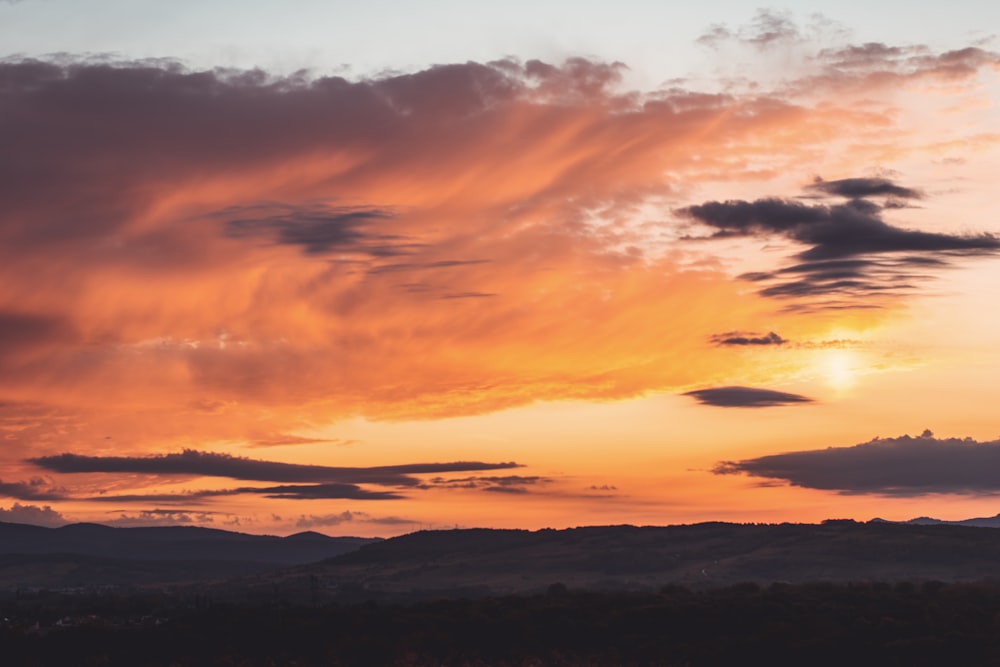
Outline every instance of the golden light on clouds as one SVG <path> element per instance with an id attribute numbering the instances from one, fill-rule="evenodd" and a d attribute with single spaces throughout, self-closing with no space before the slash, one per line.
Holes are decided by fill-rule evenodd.
<path id="1" fill-rule="evenodd" d="M 532 60 L 450 65 L 365 79 L 186 70 L 176 64 L 0 61 L 1 128 L 11 141 L 0 161 L 4 207 L 0 237 L 0 422 L 5 444 L 0 491 L 21 502 L 48 503 L 72 518 L 94 518 L 108 506 L 100 487 L 132 513 L 165 504 L 232 513 L 264 529 L 285 530 L 296 515 L 339 517 L 356 510 L 355 533 L 405 529 L 423 523 L 547 524 L 736 516 L 750 506 L 768 516 L 794 504 L 790 486 L 764 490 L 710 473 L 719 457 L 774 441 L 786 448 L 820 446 L 830 416 L 853 401 L 907 401 L 871 393 L 872 372 L 914 367 L 891 337 L 906 340 L 906 312 L 946 270 L 968 264 L 987 266 L 1000 247 L 997 229 L 961 226 L 963 201 L 982 201 L 982 191 L 938 197 L 958 182 L 942 158 L 980 137 L 984 105 L 969 103 L 968 137 L 961 128 L 964 100 L 983 96 L 982 81 L 997 76 L 998 55 L 980 48 L 945 53 L 867 45 L 816 52 L 794 79 L 698 90 L 679 85 L 645 92 L 623 90 L 620 65 L 576 58 L 554 65 Z M 895 103 L 903 95 L 936 103 L 912 114 Z M 933 140 L 947 120 L 947 146 Z M 921 328 L 946 339 L 947 325 Z M 850 431 L 858 443 L 874 434 Z"/>

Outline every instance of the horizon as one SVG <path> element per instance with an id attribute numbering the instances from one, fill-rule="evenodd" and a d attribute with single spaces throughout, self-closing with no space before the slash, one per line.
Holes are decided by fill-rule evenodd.
<path id="1" fill-rule="evenodd" d="M 0 1 L 0 135 L 7 146 L 0 164 L 0 521 L 48 526 L 83 522 L 114 526 L 188 525 L 259 534 L 328 533 L 390 537 L 433 526 L 535 529 L 593 525 L 688 525 L 696 523 L 816 523 L 834 516 L 853 520 L 992 517 L 1000 507 L 1000 428 L 995 409 L 1000 358 L 1000 231 L 994 192 L 1000 156 L 1000 45 L 984 25 L 1000 25 L 1000 8 L 963 0 L 913 13 L 900 3 L 826 5 L 803 0 L 772 8 L 729 0 L 712 0 L 687 13 L 635 0 L 608 7 L 547 0 L 480 9 L 434 0 L 417 12 L 391 0 L 357 8 L 344 3 L 100 2 L 83 9 L 69 0 Z"/>
<path id="2" fill-rule="evenodd" d="M 718 524 L 740 526 L 775 526 L 786 525 L 815 526 L 846 523 L 859 524 L 887 523 L 898 525 L 957 525 L 970 522 L 996 519 L 1000 520 L 1000 513 L 992 516 L 978 517 L 969 517 L 962 519 L 940 519 L 929 516 L 920 516 L 900 521 L 887 520 L 877 516 L 865 520 L 832 517 L 815 521 L 738 522 L 711 520 L 684 523 L 664 524 L 634 524 L 630 523 L 608 524 L 591 524 L 571 526 L 530 528 L 477 526 L 473 525 L 431 525 L 421 526 L 411 531 L 383 536 L 375 535 L 363 537 L 351 534 L 331 534 L 322 530 L 304 529 L 284 534 L 247 532 L 233 528 L 223 528 L 211 525 L 202 525 L 193 523 L 116 525 L 112 523 L 103 523 L 86 521 L 55 524 L 30 523 L 0 520 L 0 524 L 28 526 L 53 530 L 73 526 L 96 526 L 115 529 L 150 528 L 192 528 L 266 537 L 285 538 L 308 534 L 314 534 L 333 539 L 349 538 L 386 540 L 424 532 L 473 531 L 489 530 L 529 532 L 533 533 L 540 532 L 604 528 L 668 528 Z M 917 523 L 923 521 L 934 522 L 930 524 Z"/>

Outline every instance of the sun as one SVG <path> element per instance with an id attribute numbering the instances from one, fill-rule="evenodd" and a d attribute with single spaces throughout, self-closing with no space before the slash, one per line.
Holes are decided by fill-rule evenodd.
<path id="1" fill-rule="evenodd" d="M 822 352 L 819 365 L 819 373 L 829 387 L 838 393 L 845 393 L 854 387 L 857 381 L 858 369 L 858 362 L 857 355 L 850 350 L 840 349 L 831 349 Z"/>

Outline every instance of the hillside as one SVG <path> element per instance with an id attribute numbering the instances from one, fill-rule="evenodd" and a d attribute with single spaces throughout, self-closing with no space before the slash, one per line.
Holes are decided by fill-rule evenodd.
<path id="1" fill-rule="evenodd" d="M 372 544 L 330 560 L 286 571 L 279 582 L 292 588 L 297 580 L 309 578 L 328 595 L 352 598 L 362 597 L 415 598 L 438 595 L 488 595 L 539 592 L 558 581 L 572 589 L 653 590 L 676 584 L 694 588 L 712 588 L 741 582 L 954 581 L 1000 580 L 1000 530 L 949 525 L 916 525 L 832 521 L 819 524 L 744 525 L 717 523 L 662 527 L 615 526 L 536 531 L 486 530 L 423 531 Z"/>
<path id="2" fill-rule="evenodd" d="M 66 587 L 188 582 L 223 579 L 264 572 L 287 566 L 318 561 L 350 551 L 377 540 L 352 537 L 329 537 L 312 531 L 284 537 L 255 535 L 222 530 L 187 526 L 118 528 L 95 524 L 72 524 L 57 528 L 0 522 L 0 589 L 31 587 Z"/>

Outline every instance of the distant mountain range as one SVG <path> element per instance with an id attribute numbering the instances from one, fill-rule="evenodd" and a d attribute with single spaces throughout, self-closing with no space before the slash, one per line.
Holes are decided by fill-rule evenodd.
<path id="1" fill-rule="evenodd" d="M 256 535 L 190 526 L 118 528 L 96 524 L 80 523 L 51 528 L 32 525 L 0 522 L 0 588 L 27 586 L 67 587 L 118 584 L 180 582 L 227 578 L 268 571 L 287 566 L 318 561 L 351 551 L 379 539 L 349 537 L 330 537 L 314 532 L 305 532 L 285 537 Z"/>
<path id="2" fill-rule="evenodd" d="M 1000 528 L 1000 514 L 992 517 L 983 517 L 952 521 L 942 520 L 929 517 L 919 517 L 908 520 L 904 522 L 891 522 L 878 518 L 871 520 L 875 522 L 896 523 L 902 523 L 914 525 L 955 525 L 975 527 L 996 528 Z"/>
<path id="3" fill-rule="evenodd" d="M 365 544 L 380 540 L 354 537 L 331 537 L 315 532 L 304 532 L 284 537 L 248 534 L 223 530 L 189 526 L 119 528 L 90 523 L 75 523 L 56 528 L 0 522 L 0 554 L 75 554 L 124 560 L 225 560 L 290 565 L 317 561 L 356 549 Z"/>
<path id="4" fill-rule="evenodd" d="M 0 590 L 36 587 L 60 588 L 198 583 L 219 599 L 236 596 L 246 599 L 286 595 L 301 601 L 379 599 L 402 601 L 444 596 L 476 596 L 533 593 L 547 590 L 554 584 L 576 589 L 657 591 L 666 586 L 709 588 L 739 583 L 883 581 L 1000 581 L 1000 530 L 983 530 L 1000 524 L 1000 517 L 954 522 L 920 518 L 906 522 L 833 520 L 817 524 L 733 524 L 717 522 L 665 527 L 602 526 L 540 531 L 473 529 L 417 532 L 385 540 L 327 536 L 309 532 L 282 538 L 192 527 L 116 528 L 92 524 L 75 524 L 54 529 L 0 522 Z"/>
<path id="5" fill-rule="evenodd" d="M 297 567 L 281 575 L 280 584 L 295 588 L 295 578 L 317 581 L 332 594 L 357 598 L 417 599 L 435 596 L 517 594 L 544 591 L 554 583 L 571 588 L 654 591 L 673 584 L 702 589 L 739 583 L 885 581 L 967 581 L 1000 580 L 1000 531 L 963 526 L 836 520 L 817 524 L 746 524 L 711 523 L 662 527 L 612 526 L 540 531 L 492 530 L 423 531 L 376 543 L 321 563 Z"/>

